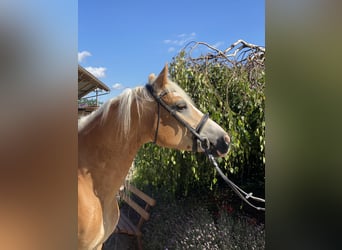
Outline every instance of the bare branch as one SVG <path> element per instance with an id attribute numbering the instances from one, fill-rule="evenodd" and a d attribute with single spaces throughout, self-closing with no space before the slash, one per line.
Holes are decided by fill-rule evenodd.
<path id="1" fill-rule="evenodd" d="M 245 41 L 240 39 L 234 43 L 224 50 L 221 50 L 205 42 L 197 42 L 193 41 L 187 44 L 183 49 L 187 54 L 189 61 L 194 65 L 207 65 L 211 62 L 233 68 L 244 68 L 248 73 L 248 78 L 250 82 L 254 85 L 258 84 L 258 80 L 262 71 L 264 71 L 265 65 L 265 48 L 254 44 L 248 43 Z M 195 52 L 198 52 L 200 47 L 204 47 L 207 52 L 206 54 L 202 54 L 198 56 L 194 56 Z"/>
<path id="2" fill-rule="evenodd" d="M 240 39 L 231 45 L 223 51 L 205 42 L 195 42 L 193 41 L 185 46 L 184 50 L 188 50 L 188 55 L 190 60 L 194 63 L 197 61 L 208 61 L 212 60 L 225 62 L 233 66 L 241 64 L 247 61 L 256 61 L 260 64 L 263 64 L 264 58 L 265 48 L 260 46 L 245 42 L 245 41 Z M 201 46 L 205 46 L 208 51 L 207 54 L 196 57 L 193 56 L 193 52 Z"/>

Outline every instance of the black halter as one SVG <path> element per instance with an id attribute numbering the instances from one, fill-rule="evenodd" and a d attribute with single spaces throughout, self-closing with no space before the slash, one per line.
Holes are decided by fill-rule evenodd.
<path id="1" fill-rule="evenodd" d="M 201 136 L 200 133 L 209 117 L 209 113 L 204 115 L 199 123 L 196 128 L 192 127 L 177 114 L 177 110 L 172 108 L 168 105 L 166 104 L 162 98 L 169 93 L 168 91 L 164 91 L 159 95 L 157 95 L 154 91 L 153 86 L 150 84 L 146 84 L 146 88 L 152 96 L 156 101 L 158 105 L 158 112 L 157 125 L 153 142 L 156 143 L 157 141 L 159 127 L 160 119 L 160 106 L 161 106 L 166 110 L 181 124 L 185 127 L 192 133 L 193 137 L 193 151 L 196 152 L 198 147 L 198 142 L 199 140 L 201 146 L 204 150 L 209 149 L 210 144 L 209 140 L 205 137 Z"/>

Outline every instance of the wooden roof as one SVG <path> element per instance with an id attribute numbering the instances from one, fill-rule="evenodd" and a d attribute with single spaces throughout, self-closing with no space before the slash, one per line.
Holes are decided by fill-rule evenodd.
<path id="1" fill-rule="evenodd" d="M 85 69 L 82 66 L 78 65 L 78 99 L 79 99 L 85 96 L 89 93 L 93 91 L 98 88 L 109 92 L 110 88 Z"/>

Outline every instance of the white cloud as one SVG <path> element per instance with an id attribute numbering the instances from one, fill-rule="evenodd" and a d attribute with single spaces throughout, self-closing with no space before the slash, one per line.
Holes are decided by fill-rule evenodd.
<path id="1" fill-rule="evenodd" d="M 91 53 L 87 51 L 81 51 L 83 52 L 78 52 L 78 61 L 79 63 L 83 61 L 86 57 L 91 56 Z"/>
<path id="2" fill-rule="evenodd" d="M 196 37 L 196 33 L 194 32 L 188 34 L 187 33 L 183 33 L 176 36 L 175 39 L 167 39 L 163 40 L 164 45 L 165 44 L 172 45 L 172 46 L 168 48 L 168 52 L 172 52 L 176 50 L 175 46 L 176 47 L 181 47 L 178 49 L 180 49 L 186 45 L 186 43 L 190 42 L 191 41 Z"/>
<path id="3" fill-rule="evenodd" d="M 112 89 L 117 90 L 119 90 L 123 88 L 123 85 L 120 83 L 116 83 L 112 85 Z"/>
<path id="4" fill-rule="evenodd" d="M 182 46 L 185 45 L 186 42 L 191 40 L 189 39 L 183 39 L 181 40 L 176 40 L 175 39 L 174 44 L 178 46 Z"/>
<path id="5" fill-rule="evenodd" d="M 168 50 L 168 52 L 174 52 L 175 50 L 175 48 L 173 47 L 169 47 Z"/>
<path id="6" fill-rule="evenodd" d="M 218 42 L 217 42 L 211 46 L 214 46 L 212 47 L 218 48 L 224 44 L 224 42 L 220 41 Z"/>
<path id="7" fill-rule="evenodd" d="M 86 67 L 85 69 L 95 76 L 95 77 L 100 78 L 102 78 L 106 76 L 105 73 L 106 70 L 108 70 L 104 67 Z"/>

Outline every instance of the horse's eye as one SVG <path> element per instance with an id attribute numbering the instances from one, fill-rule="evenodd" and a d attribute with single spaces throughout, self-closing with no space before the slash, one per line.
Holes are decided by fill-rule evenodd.
<path id="1" fill-rule="evenodd" d="M 185 103 L 179 103 L 176 105 L 177 111 L 182 111 L 186 109 L 187 109 L 187 104 Z"/>

